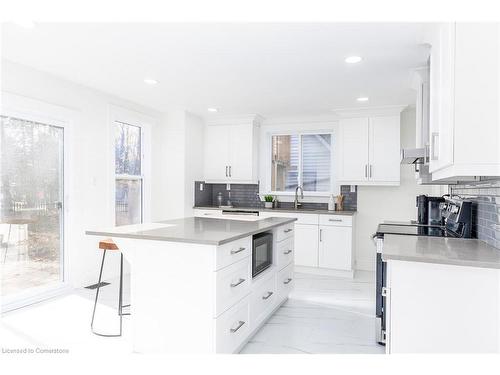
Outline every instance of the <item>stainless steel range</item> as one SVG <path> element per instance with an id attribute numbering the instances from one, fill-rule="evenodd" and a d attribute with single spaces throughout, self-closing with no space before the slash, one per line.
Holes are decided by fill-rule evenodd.
<path id="1" fill-rule="evenodd" d="M 423 236 L 448 237 L 459 238 L 470 238 L 472 221 L 471 214 L 472 202 L 456 198 L 447 197 L 440 202 L 436 209 L 437 213 L 433 213 L 434 217 L 439 217 L 439 221 L 434 221 L 433 225 L 421 224 L 412 221 L 404 222 L 386 222 L 379 224 L 377 231 L 373 236 L 377 248 L 376 271 L 376 339 L 379 344 L 385 345 L 385 329 L 386 325 L 385 316 L 385 310 L 386 264 L 382 259 L 383 249 L 384 235 L 400 235 Z"/>

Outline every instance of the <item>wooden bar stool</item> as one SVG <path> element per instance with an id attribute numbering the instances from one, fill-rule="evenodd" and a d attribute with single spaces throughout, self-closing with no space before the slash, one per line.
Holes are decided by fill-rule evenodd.
<path id="1" fill-rule="evenodd" d="M 122 315 L 130 315 L 130 313 L 123 313 L 123 308 L 131 305 L 123 305 L 123 255 L 124 254 L 120 253 L 120 262 L 119 291 L 118 314 L 120 318 L 120 329 L 119 334 L 104 334 L 96 332 L 93 327 L 94 320 L 101 282 L 102 275 L 105 258 L 107 251 L 119 251 L 119 249 L 115 243 L 110 239 L 106 239 L 99 242 L 99 249 L 103 250 L 103 255 L 100 270 L 96 293 L 92 317 L 91 324 L 91 330 L 94 334 L 105 337 L 118 337 L 122 335 Z"/>

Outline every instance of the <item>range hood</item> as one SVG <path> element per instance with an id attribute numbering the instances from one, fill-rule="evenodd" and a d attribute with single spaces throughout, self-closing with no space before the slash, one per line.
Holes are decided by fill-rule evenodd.
<path id="1" fill-rule="evenodd" d="M 410 148 L 408 149 L 402 149 L 401 152 L 401 164 L 425 164 L 426 152 L 425 148 Z"/>

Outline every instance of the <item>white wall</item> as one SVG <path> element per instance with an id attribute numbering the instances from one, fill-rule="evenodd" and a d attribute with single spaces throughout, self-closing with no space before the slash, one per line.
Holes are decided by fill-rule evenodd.
<path id="1" fill-rule="evenodd" d="M 376 251 L 370 236 L 376 232 L 378 224 L 385 220 L 416 220 L 416 209 L 415 202 L 416 196 L 421 194 L 436 195 L 443 194 L 438 186 L 417 186 L 412 165 L 401 165 L 400 186 L 389 187 L 377 186 L 358 186 L 356 228 L 355 240 L 356 244 L 356 269 L 374 270 L 375 265 Z M 401 113 L 401 147 L 415 147 L 415 109 L 408 108 Z"/>
<path id="2" fill-rule="evenodd" d="M 107 162 L 111 157 L 113 151 L 111 147 L 112 142 L 108 115 L 110 104 L 138 112 L 157 120 L 151 131 L 153 140 L 165 135 L 160 131 L 163 119 L 160 113 L 89 88 L 66 81 L 36 70 L 6 61 L 2 61 L 2 91 L 27 97 L 71 109 L 74 114 L 73 122 L 69 133 L 68 145 L 71 156 L 68 167 L 70 184 L 67 193 L 69 198 L 68 207 L 69 215 L 66 219 L 67 232 L 69 243 L 66 249 L 69 265 L 68 274 L 70 283 L 76 286 L 81 286 L 96 283 L 102 253 L 97 250 L 97 238 L 84 235 L 86 229 L 98 227 L 108 227 L 114 225 L 113 206 L 113 192 L 110 182 L 113 178 L 113 167 Z M 104 271 L 107 277 L 118 273 L 118 256 L 114 254 L 109 256 L 110 262 Z M 165 185 L 167 180 L 160 176 L 162 172 L 156 164 L 152 172 L 152 180 L 159 180 L 160 183 L 155 185 L 155 194 L 162 191 L 161 184 Z M 155 201 L 154 194 L 151 201 Z"/>
<path id="3" fill-rule="evenodd" d="M 180 109 L 170 111 L 164 116 L 163 121 L 164 126 L 153 140 L 153 169 L 157 171 L 154 177 L 153 186 L 153 194 L 152 220 L 164 220 L 192 216 L 194 200 L 194 181 L 203 179 L 204 129 L 204 121 L 195 115 Z"/>

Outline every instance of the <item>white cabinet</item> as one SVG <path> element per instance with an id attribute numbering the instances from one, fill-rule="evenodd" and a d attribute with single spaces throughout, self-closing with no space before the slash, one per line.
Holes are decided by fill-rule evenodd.
<path id="1" fill-rule="evenodd" d="M 240 183 L 256 183 L 258 179 L 258 121 L 254 119 L 235 119 L 208 123 L 206 130 L 206 142 L 204 166 L 205 181 L 209 182 Z"/>
<path id="2" fill-rule="evenodd" d="M 323 268 L 349 271 L 352 270 L 352 228 L 343 226 L 331 226 L 321 225 L 319 228 L 320 233 L 319 240 L 319 267 Z"/>
<path id="3" fill-rule="evenodd" d="M 343 119 L 339 121 L 339 152 L 337 156 L 339 167 L 339 181 L 345 184 L 370 185 L 399 185 L 400 181 L 400 118 L 398 114 L 394 116 L 381 116 L 366 118 Z"/>
<path id="4" fill-rule="evenodd" d="M 294 261 L 297 266 L 318 267 L 318 246 L 319 232 L 318 225 L 295 224 L 295 254 Z"/>
<path id="5" fill-rule="evenodd" d="M 453 178 L 465 180 L 472 179 L 476 176 L 500 176 L 500 155 L 497 151 L 500 146 L 500 116 L 498 110 L 500 99 L 499 82 L 500 66 L 497 61 L 500 48 L 500 26 L 495 23 L 447 23 L 438 25 L 427 42 L 431 43 L 430 64 L 430 170 L 433 181 L 438 181 Z"/>

